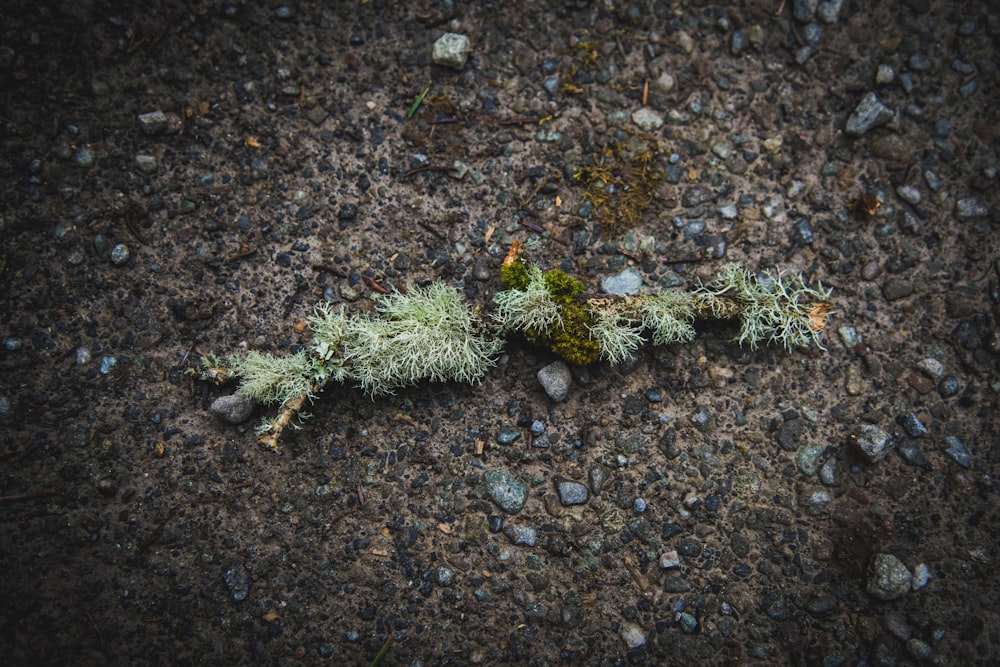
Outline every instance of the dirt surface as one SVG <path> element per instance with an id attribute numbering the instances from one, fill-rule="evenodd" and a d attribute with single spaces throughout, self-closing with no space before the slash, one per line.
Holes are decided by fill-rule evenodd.
<path id="1" fill-rule="evenodd" d="M 846 3 L 834 22 L 799 20 L 792 13 L 811 3 L 425 2 L 8 2 L 0 5 L 0 337 L 0 654 L 5 664 L 619 664 L 986 665 L 1000 650 L 997 567 L 1000 310 L 996 3 L 933 2 Z M 515 339 L 480 386 L 427 385 L 373 401 L 353 387 L 329 388 L 278 455 L 255 444 L 252 423 L 223 423 L 206 406 L 234 388 L 200 384 L 185 372 L 204 354 L 256 349 L 285 353 L 309 341 L 303 324 L 314 303 L 325 298 L 363 315 L 380 287 L 446 280 L 488 313 L 508 246 L 534 239 L 531 261 L 572 272 L 596 291 L 602 279 L 633 265 L 649 291 L 709 279 L 724 262 L 798 272 L 835 290 L 824 350 L 740 349 L 728 324 L 703 325 L 694 344 L 642 349 L 632 364 L 576 368 L 567 400 L 552 402 L 535 377 L 552 356 Z M 626 180 L 638 154 L 656 176 L 633 226 L 601 227 L 576 173 L 601 161 Z M 505 472 L 528 489 L 524 509 L 506 515 L 486 491 L 487 472 Z M 847 121 L 869 91 L 896 113 L 880 126 L 850 136 Z M 432 64 L 433 43 L 447 31 L 470 37 L 462 69 Z M 905 569 L 898 597 L 879 600 L 878 585 L 891 553 Z M 583 505 L 562 505 L 556 483 L 563 478 L 587 484 L 593 493 Z M 888 454 L 870 463 L 861 446 Z"/>

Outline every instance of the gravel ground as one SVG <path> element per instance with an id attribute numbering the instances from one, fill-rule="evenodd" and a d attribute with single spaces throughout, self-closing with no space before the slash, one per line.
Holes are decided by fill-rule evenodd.
<path id="1" fill-rule="evenodd" d="M 1000 363 L 997 2 L 513 2 L 9 2 L 0 4 L 0 456 L 0 650 L 6 664 L 451 664 L 988 665 L 1000 650 L 997 567 Z M 488 312 L 509 245 L 531 241 L 530 261 L 570 271 L 596 291 L 611 280 L 652 290 L 707 281 L 724 262 L 792 272 L 834 288 L 824 350 L 740 349 L 731 324 L 704 324 L 693 344 L 641 349 L 634 362 L 573 368 L 565 400 L 552 400 L 537 376 L 555 357 L 515 339 L 479 386 L 428 384 L 373 401 L 353 387 L 329 389 L 277 455 L 255 443 L 253 421 L 229 424 L 206 409 L 233 387 L 202 384 L 185 372 L 204 354 L 257 349 L 285 354 L 308 342 L 304 319 L 324 299 L 363 315 L 380 287 L 447 281 Z M 434 51 L 448 32 L 465 37 L 451 54 Z M 617 213 L 602 225 L 602 195 Z"/>

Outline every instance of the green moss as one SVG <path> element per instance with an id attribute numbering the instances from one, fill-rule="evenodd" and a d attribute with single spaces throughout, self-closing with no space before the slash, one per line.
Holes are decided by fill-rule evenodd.
<path id="1" fill-rule="evenodd" d="M 519 260 L 509 262 L 505 262 L 501 268 L 501 278 L 505 286 L 511 289 L 524 290 L 528 287 L 530 280 L 529 270 L 525 264 Z"/>

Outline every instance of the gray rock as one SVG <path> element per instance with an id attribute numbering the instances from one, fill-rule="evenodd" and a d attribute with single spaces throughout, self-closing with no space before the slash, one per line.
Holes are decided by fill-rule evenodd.
<path id="1" fill-rule="evenodd" d="M 620 635 L 629 649 L 635 649 L 641 647 L 646 644 L 647 639 L 644 631 L 639 626 L 632 623 L 625 623 L 621 625 Z"/>
<path id="2" fill-rule="evenodd" d="M 883 285 L 882 290 L 883 294 L 887 301 L 894 301 L 911 296 L 915 290 L 913 283 L 908 280 L 897 276 L 894 276 L 887 279 Z"/>
<path id="3" fill-rule="evenodd" d="M 901 185 L 896 188 L 897 194 L 905 201 L 915 206 L 919 204 L 922 199 L 922 195 L 919 189 L 913 186 L 905 185 Z"/>
<path id="4" fill-rule="evenodd" d="M 638 269 L 634 267 L 628 267 L 617 274 L 610 276 L 606 276 L 601 280 L 602 288 L 607 294 L 622 295 L 631 295 L 638 294 L 642 287 L 643 279 Z"/>
<path id="5" fill-rule="evenodd" d="M 957 217 L 964 219 L 983 217 L 989 216 L 990 212 L 989 207 L 979 199 L 974 197 L 968 197 L 957 200 L 955 207 L 955 213 Z"/>
<path id="6" fill-rule="evenodd" d="M 889 434 L 874 424 L 862 424 L 857 429 L 852 439 L 856 448 L 869 462 L 879 461 L 889 454 L 892 449 L 892 443 Z"/>
<path id="7" fill-rule="evenodd" d="M 796 457 L 797 464 L 800 470 L 804 475 L 811 476 L 815 474 L 819 467 L 819 457 L 823 454 L 824 448 L 818 444 L 806 443 L 799 448 Z"/>
<path id="8" fill-rule="evenodd" d="M 436 568 L 435 573 L 435 581 L 442 586 L 449 586 L 453 583 L 455 574 L 453 570 L 448 565 L 443 565 Z"/>
<path id="9" fill-rule="evenodd" d="M 140 171 L 147 174 L 154 173 L 158 166 L 157 160 L 154 156 L 141 154 L 135 156 L 134 161 L 135 167 Z"/>
<path id="10" fill-rule="evenodd" d="M 804 23 L 811 21 L 813 19 L 820 0 L 794 0 L 793 5 L 793 14 L 796 19 Z"/>
<path id="11" fill-rule="evenodd" d="M 916 364 L 917 368 L 927 377 L 933 380 L 940 379 L 944 374 L 944 365 L 938 360 L 931 357 L 928 357 L 923 359 Z"/>
<path id="12" fill-rule="evenodd" d="M 915 438 L 921 437 L 927 434 L 928 430 L 926 426 L 914 413 L 907 413 L 900 418 L 899 422 L 910 437 Z"/>
<path id="13" fill-rule="evenodd" d="M 242 393 L 237 392 L 231 395 L 219 397 L 210 405 L 209 410 L 213 414 L 217 415 L 227 422 L 233 424 L 239 424 L 245 422 L 250 416 L 254 407 L 252 401 Z"/>
<path id="14" fill-rule="evenodd" d="M 945 453 L 952 457 L 958 464 L 964 468 L 969 468 L 971 464 L 971 455 L 961 440 L 955 436 L 947 436 L 944 440 L 944 449 Z"/>
<path id="15" fill-rule="evenodd" d="M 878 553 L 875 558 L 867 584 L 867 590 L 870 595 L 881 600 L 891 600 L 899 598 L 910 591 L 913 577 L 908 568 L 892 554 Z"/>
<path id="16" fill-rule="evenodd" d="M 533 546 L 537 544 L 538 533 L 536 528 L 524 525 L 508 525 L 504 527 L 504 533 L 512 543 L 516 545 Z"/>
<path id="17" fill-rule="evenodd" d="M 868 92 L 857 106 L 847 121 L 845 130 L 849 135 L 861 136 L 873 129 L 889 122 L 895 116 L 895 112 L 880 101 L 874 92 Z"/>
<path id="18" fill-rule="evenodd" d="M 496 437 L 497 444 L 506 445 L 511 444 L 521 436 L 521 431 L 514 429 L 506 427 L 500 429 Z"/>
<path id="19" fill-rule="evenodd" d="M 110 259 L 113 264 L 117 266 L 122 266 L 128 262 L 130 255 L 129 248 L 123 244 L 117 244 L 111 248 Z"/>
<path id="20" fill-rule="evenodd" d="M 568 395 L 572 380 L 572 374 L 567 364 L 562 361 L 556 361 L 546 366 L 537 372 L 537 377 L 539 382 L 549 397 L 556 401 L 563 401 Z"/>
<path id="21" fill-rule="evenodd" d="M 137 119 L 144 134 L 149 135 L 159 134 L 165 132 L 168 126 L 168 119 L 166 114 L 159 109 L 154 111 L 138 115 Z"/>
<path id="22" fill-rule="evenodd" d="M 605 484 L 610 477 L 612 470 L 603 464 L 599 464 L 588 471 L 588 479 L 591 490 L 595 495 L 599 495 Z"/>
<path id="23" fill-rule="evenodd" d="M 837 22 L 839 18 L 839 14 L 843 6 L 843 0 L 824 0 L 818 4 L 816 12 L 818 18 L 825 23 L 829 24 L 833 24 Z"/>
<path id="24" fill-rule="evenodd" d="M 875 79 L 875 83 L 879 85 L 886 85 L 892 83 L 895 78 L 895 70 L 890 64 L 879 64 Z"/>
<path id="25" fill-rule="evenodd" d="M 224 573 L 223 578 L 233 600 L 237 602 L 241 602 L 247 598 L 251 581 L 250 574 L 244 565 L 237 563 L 230 566 Z"/>
<path id="26" fill-rule="evenodd" d="M 584 484 L 563 478 L 559 477 L 554 479 L 561 504 L 567 506 L 584 504 L 589 500 L 590 492 Z"/>
<path id="27" fill-rule="evenodd" d="M 646 107 L 642 107 L 634 111 L 631 116 L 633 122 L 642 130 L 646 132 L 652 132 L 661 128 L 664 124 L 664 119 L 662 115 Z"/>
<path id="28" fill-rule="evenodd" d="M 445 33 L 434 43 L 432 55 L 432 63 L 457 70 L 461 70 L 465 65 L 471 42 L 467 36 L 455 33 Z"/>
<path id="29" fill-rule="evenodd" d="M 524 507 L 527 497 L 527 487 L 513 476 L 503 471 L 490 471 L 485 474 L 485 484 L 487 493 L 494 502 L 505 512 L 509 514 L 516 514 Z"/>
<path id="30" fill-rule="evenodd" d="M 837 461 L 833 457 L 825 461 L 819 470 L 820 481 L 827 486 L 833 486 L 837 484 L 836 475 L 836 471 Z"/>

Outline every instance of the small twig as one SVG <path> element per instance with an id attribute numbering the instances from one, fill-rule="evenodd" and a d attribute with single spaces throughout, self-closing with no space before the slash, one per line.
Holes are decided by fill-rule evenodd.
<path id="1" fill-rule="evenodd" d="M 275 453 L 279 451 L 278 441 L 283 431 L 291 421 L 298 414 L 308 398 L 319 390 L 319 384 L 313 383 L 308 391 L 304 391 L 284 404 L 279 413 L 272 423 L 268 432 L 260 436 L 258 440 L 261 444 L 270 447 Z"/>
<path id="2" fill-rule="evenodd" d="M 408 171 L 401 175 L 401 180 L 423 172 L 431 171 L 438 172 L 449 172 L 453 170 L 454 167 L 437 165 L 427 165 L 415 168 Z"/>
<path id="3" fill-rule="evenodd" d="M 389 290 L 377 282 L 373 279 L 367 276 L 361 276 L 366 285 L 370 288 L 381 294 L 388 294 Z"/>
<path id="4" fill-rule="evenodd" d="M 422 221 L 418 221 L 417 224 L 421 227 L 425 229 L 430 232 L 437 237 L 443 240 L 447 240 L 446 236 L 439 231 L 434 228 L 427 223 Z"/>
<path id="5" fill-rule="evenodd" d="M 16 502 L 54 496 L 60 493 L 55 489 L 42 489 L 40 490 L 32 491 L 19 494 L 13 494 L 4 496 L 0 496 L 0 502 Z"/>
<path id="6" fill-rule="evenodd" d="M 144 540 L 137 550 L 137 555 L 143 553 L 157 541 L 164 531 L 167 524 L 177 512 L 180 506 L 179 504 L 175 504 L 169 511 L 167 515 L 157 528 Z"/>

